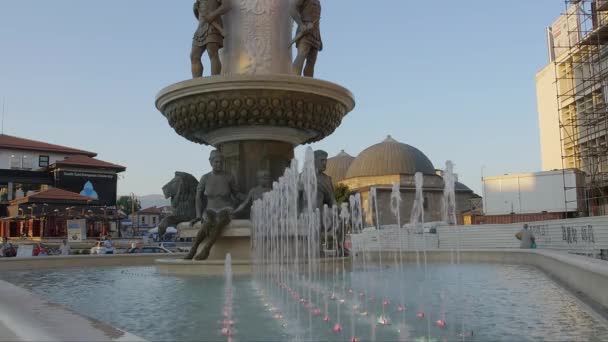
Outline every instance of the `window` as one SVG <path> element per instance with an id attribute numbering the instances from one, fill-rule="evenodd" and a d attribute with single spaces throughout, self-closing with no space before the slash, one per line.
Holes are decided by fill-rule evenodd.
<path id="1" fill-rule="evenodd" d="M 141 216 L 141 223 L 144 224 L 145 222 L 145 216 Z"/>
<path id="2" fill-rule="evenodd" d="M 157 219 L 154 215 L 152 218 L 152 224 L 155 225 L 156 223 L 156 219 Z"/>
<path id="3" fill-rule="evenodd" d="M 26 169 L 27 170 L 32 169 L 32 159 L 25 155 L 23 155 L 22 158 L 22 169 Z"/>
<path id="4" fill-rule="evenodd" d="M 428 196 L 425 195 L 423 201 L 424 201 L 423 204 L 423 208 L 424 210 L 428 210 L 429 208 L 429 200 Z"/>
<path id="5" fill-rule="evenodd" d="M 13 169 L 20 169 L 21 167 L 21 156 L 11 155 L 10 160 L 10 168 Z"/>
<path id="6" fill-rule="evenodd" d="M 48 167 L 49 165 L 49 156 L 45 155 L 40 155 L 39 158 L 39 167 Z"/>

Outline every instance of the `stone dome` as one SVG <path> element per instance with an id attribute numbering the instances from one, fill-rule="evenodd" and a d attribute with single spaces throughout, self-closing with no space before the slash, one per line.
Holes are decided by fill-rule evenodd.
<path id="1" fill-rule="evenodd" d="M 327 165 L 325 173 L 332 178 L 332 182 L 336 183 L 344 179 L 349 168 L 355 158 L 342 150 L 339 154 L 327 160 Z"/>
<path id="2" fill-rule="evenodd" d="M 409 174 L 413 175 L 417 172 L 421 172 L 426 175 L 435 175 L 435 169 L 432 163 L 424 153 L 412 146 L 396 141 L 389 135 L 383 142 L 370 146 L 359 154 L 352 163 L 346 174 L 346 179 L 358 177 L 391 175 L 402 174 Z"/>
<path id="3" fill-rule="evenodd" d="M 468 187 L 468 186 L 463 183 L 457 181 L 456 183 L 455 181 L 455 190 L 464 191 L 473 192 L 473 190 Z"/>

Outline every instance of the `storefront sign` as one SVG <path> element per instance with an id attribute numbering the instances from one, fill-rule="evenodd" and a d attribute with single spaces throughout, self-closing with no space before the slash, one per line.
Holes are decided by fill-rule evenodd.
<path id="1" fill-rule="evenodd" d="M 27 245 L 21 244 L 23 245 L 19 245 L 17 249 L 17 253 L 16 257 L 32 257 L 33 255 L 33 250 L 34 246 L 32 245 Z"/>
<path id="2" fill-rule="evenodd" d="M 79 242 L 86 239 L 86 219 L 78 219 L 76 220 L 67 220 L 68 241 L 72 242 Z"/>

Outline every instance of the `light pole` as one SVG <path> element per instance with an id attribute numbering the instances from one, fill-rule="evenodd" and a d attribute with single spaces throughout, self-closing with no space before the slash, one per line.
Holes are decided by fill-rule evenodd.
<path id="1" fill-rule="evenodd" d="M 18 212 L 20 212 L 19 216 L 21 216 L 20 229 L 20 236 L 23 237 L 23 221 L 25 217 L 24 211 L 23 208 L 18 208 Z"/>
<path id="2" fill-rule="evenodd" d="M 485 212 L 486 204 L 485 188 L 484 173 L 485 165 L 482 165 L 481 168 L 481 173 L 482 191 L 482 214 Z"/>
<path id="3" fill-rule="evenodd" d="M 104 205 L 101 209 L 103 212 L 102 230 L 102 235 L 107 235 L 107 230 L 110 230 L 106 228 L 107 223 L 107 219 L 106 216 L 107 206 Z"/>
<path id="4" fill-rule="evenodd" d="M 42 205 L 41 224 L 41 230 L 40 237 L 42 241 L 43 236 L 45 236 L 46 217 L 46 209 L 48 206 L 47 202 Z"/>
<path id="5" fill-rule="evenodd" d="M 136 195 L 132 192 L 130 193 L 131 201 L 131 214 L 132 218 L 131 233 L 133 237 L 135 234 L 135 207 Z M 138 229 L 139 227 L 139 222 L 138 224 Z"/>
<path id="6" fill-rule="evenodd" d="M 30 215 L 28 220 L 27 221 L 27 226 L 28 236 L 29 234 L 30 228 L 30 224 L 31 222 L 32 234 L 32 238 L 34 234 L 33 228 L 34 222 L 34 205 L 33 203 L 32 206 L 29 206 L 26 208 L 30 210 Z"/>
<path id="7" fill-rule="evenodd" d="M 57 235 L 57 225 L 59 213 L 59 209 L 54 209 L 53 211 L 55 216 L 54 221 L 54 228 L 53 230 L 56 235 Z"/>

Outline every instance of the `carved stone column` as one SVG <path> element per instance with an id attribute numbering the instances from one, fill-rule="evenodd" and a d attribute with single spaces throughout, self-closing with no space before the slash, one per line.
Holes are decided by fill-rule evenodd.
<path id="1" fill-rule="evenodd" d="M 257 74 L 289 74 L 291 69 L 292 57 L 290 45 L 293 24 L 289 12 L 290 0 L 232 0 L 232 9 L 224 17 L 225 28 L 228 33 L 224 40 L 224 48 L 220 51 L 223 65 L 223 74 L 227 75 L 240 74 L 252 75 Z"/>

